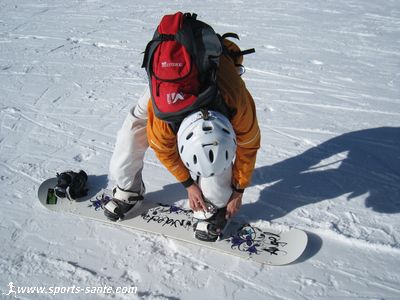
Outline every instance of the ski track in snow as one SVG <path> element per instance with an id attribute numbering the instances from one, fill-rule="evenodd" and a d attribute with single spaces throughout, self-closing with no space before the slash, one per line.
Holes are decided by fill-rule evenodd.
<path id="1" fill-rule="evenodd" d="M 400 299 L 400 264 L 400 97 L 399 68 L 400 4 L 391 0 L 380 3 L 369 0 L 315 2 L 306 0 L 262 1 L 189 1 L 163 4 L 153 1 L 29 1 L 18 3 L 7 0 L 0 3 L 0 186 L 2 191 L 0 217 L 0 299 L 12 299 L 3 295 L 12 280 L 17 286 L 138 286 L 137 295 L 57 295 L 59 299 L 285 299 Z M 146 75 L 140 67 L 143 50 L 161 16 L 178 10 L 193 11 L 221 33 L 232 31 L 240 35 L 242 48 L 256 47 L 256 54 L 245 57 L 245 82 L 255 99 L 262 138 L 252 185 L 247 189 L 239 216 L 263 226 L 292 226 L 308 231 L 310 239 L 309 248 L 296 264 L 280 267 L 261 265 L 162 237 L 107 225 L 73 216 L 54 214 L 42 208 L 36 198 L 37 187 L 42 180 L 68 169 L 86 169 L 100 187 L 107 184 L 108 163 L 114 146 L 116 134 L 126 115 L 146 85 Z M 180 193 L 173 178 L 158 161 L 153 152 L 147 151 L 143 176 L 149 193 L 162 190 Z M 55 299 L 52 295 L 25 295 L 19 299 Z"/>

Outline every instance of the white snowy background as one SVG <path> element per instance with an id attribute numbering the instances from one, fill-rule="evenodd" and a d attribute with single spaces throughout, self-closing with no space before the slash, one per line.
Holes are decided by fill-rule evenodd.
<path id="1" fill-rule="evenodd" d="M 126 0 L 117 1 L 75 0 L 64 1 L 0 0 L 0 299 L 12 299 L 3 295 L 11 281 L 18 286 L 138 286 L 137 295 L 18 295 L 20 299 L 362 299 L 400 299 L 400 2 L 396 0 L 279 1 L 259 0 L 182 1 Z M 108 164 L 119 126 L 146 86 L 146 75 L 140 67 L 144 49 L 162 15 L 180 10 L 195 12 L 219 32 L 238 32 L 241 38 L 239 45 L 243 48 L 256 47 L 256 54 L 245 57 L 246 72 L 244 79 L 256 102 L 262 140 L 252 185 L 246 192 L 240 217 L 265 225 L 271 222 L 299 228 L 308 231 L 310 243 L 305 253 L 297 263 L 281 267 L 265 266 L 162 237 L 133 231 L 73 216 L 53 213 L 42 207 L 36 197 L 38 185 L 45 179 L 67 169 L 86 170 L 97 189 L 107 185 Z M 144 174 L 147 188 L 152 198 L 184 200 L 185 193 L 150 150 L 146 157 Z"/>

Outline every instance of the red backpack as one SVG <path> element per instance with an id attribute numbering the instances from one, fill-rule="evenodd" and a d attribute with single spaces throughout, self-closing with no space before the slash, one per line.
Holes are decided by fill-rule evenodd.
<path id="1" fill-rule="evenodd" d="M 146 48 L 142 66 L 146 71 L 148 75 L 152 101 L 155 114 L 159 119 L 175 124 L 179 123 L 188 115 L 203 108 L 215 108 L 225 115 L 227 110 L 224 101 L 220 99 L 217 86 L 216 77 L 220 56 L 224 54 L 223 39 L 227 37 L 239 37 L 235 34 L 230 33 L 222 36 L 216 34 L 212 27 L 207 24 L 196 19 L 196 14 L 178 12 L 172 15 L 164 15 L 152 39 L 148 44 Z M 254 48 L 236 53 L 237 56 L 254 52 Z"/>

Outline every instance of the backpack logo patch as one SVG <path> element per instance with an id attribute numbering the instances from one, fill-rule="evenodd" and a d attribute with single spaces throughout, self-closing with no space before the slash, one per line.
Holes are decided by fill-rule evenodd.
<path id="1" fill-rule="evenodd" d="M 177 93 L 168 93 L 167 96 L 167 103 L 170 104 L 174 104 L 178 101 L 181 100 L 185 100 L 184 98 L 184 94 L 181 92 Z"/>
<path id="2" fill-rule="evenodd" d="M 177 67 L 183 67 L 183 63 L 179 62 L 169 62 L 163 61 L 162 63 L 161 61 L 161 66 L 162 68 Z"/>

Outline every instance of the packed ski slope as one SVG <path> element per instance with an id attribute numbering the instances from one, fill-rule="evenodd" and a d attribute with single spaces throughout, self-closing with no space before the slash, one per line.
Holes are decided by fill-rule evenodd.
<path id="1" fill-rule="evenodd" d="M 137 294 L 18 294 L 19 299 L 383 299 L 400 299 L 400 1 L 345 0 L 331 1 L 292 0 L 272 1 L 143 1 L 110 1 L 82 0 L 64 1 L 34 0 L 18 1 L 2 0 L 0 4 L 0 256 L 0 299 L 10 299 L 8 285 L 11 281 L 17 286 L 68 287 L 137 286 Z M 94 189 L 107 186 L 108 162 L 112 153 L 117 130 L 146 85 L 146 76 L 140 65 L 144 48 L 161 16 L 178 10 L 197 12 L 200 18 L 211 24 L 220 33 L 232 31 L 241 34 L 241 47 L 256 47 L 256 54 L 246 57 L 244 79 L 256 102 L 262 140 L 252 185 L 246 192 L 240 216 L 265 227 L 271 222 L 285 226 L 294 226 L 309 232 L 310 246 L 297 264 L 281 267 L 264 266 L 162 237 L 127 230 L 68 215 L 55 214 L 44 209 L 35 198 L 39 183 L 59 171 L 85 169 L 89 174 Z M 184 203 L 185 193 L 150 150 L 146 157 L 144 173 L 149 199 Z"/>

